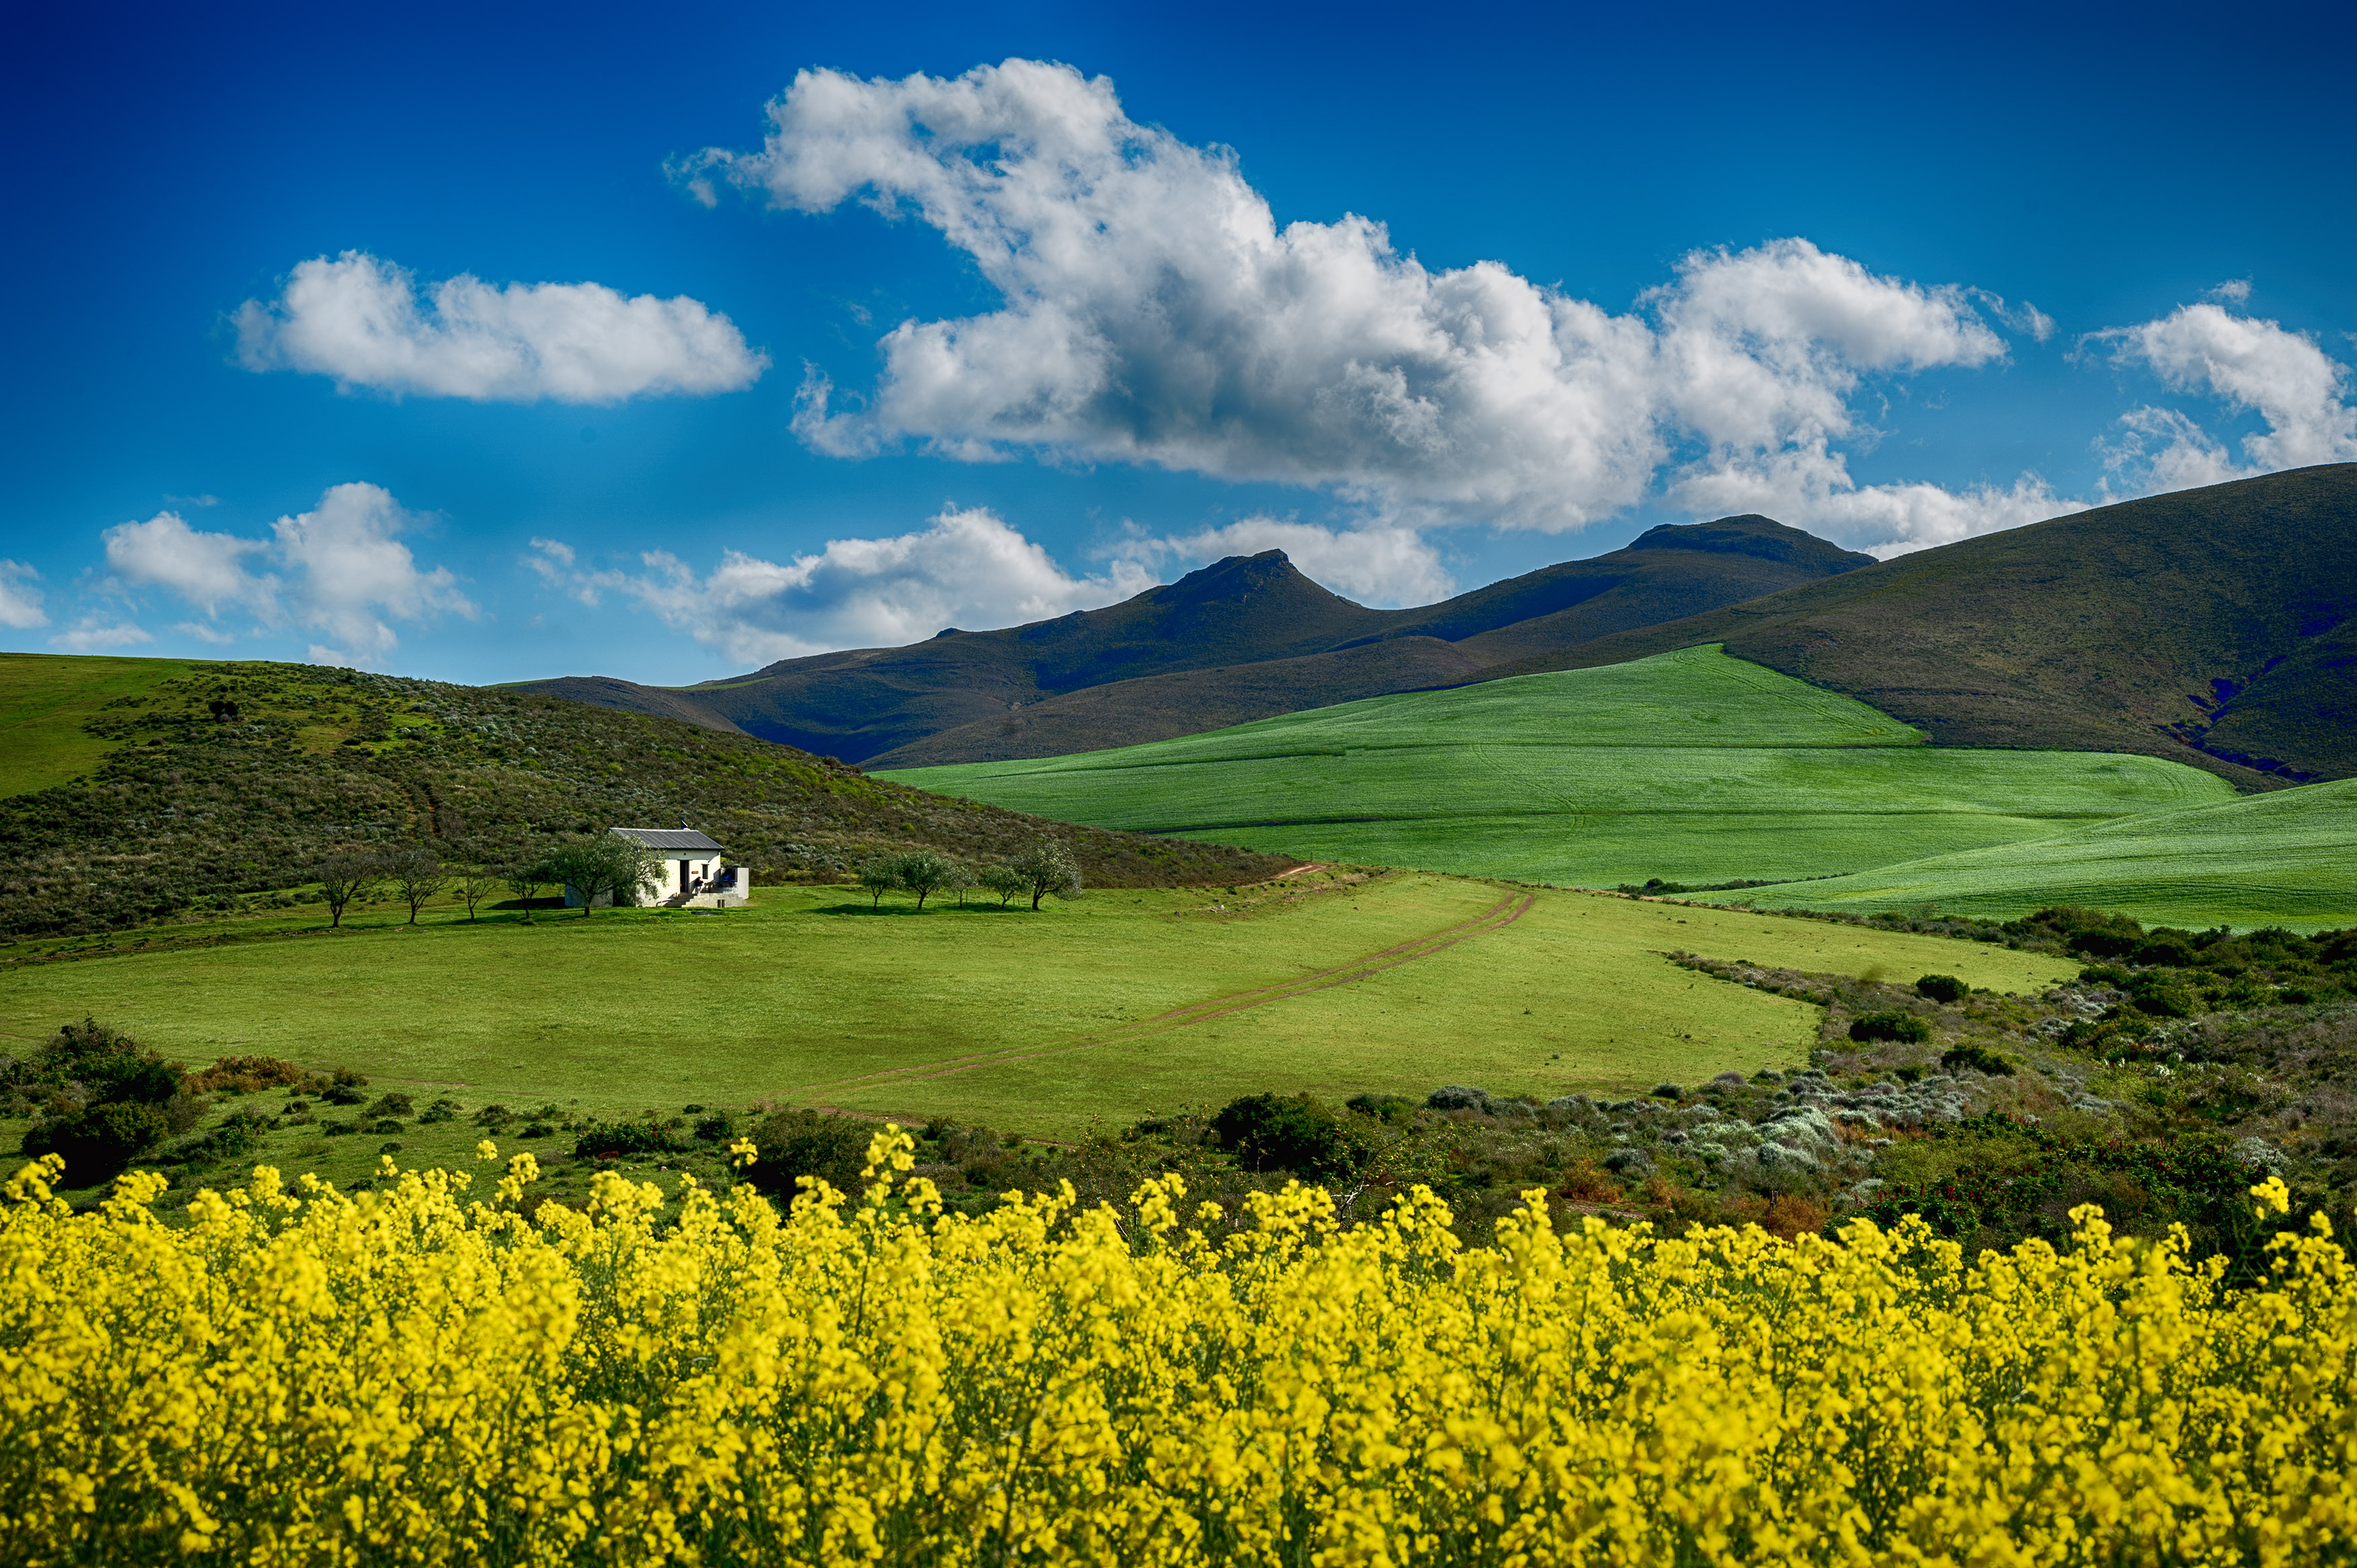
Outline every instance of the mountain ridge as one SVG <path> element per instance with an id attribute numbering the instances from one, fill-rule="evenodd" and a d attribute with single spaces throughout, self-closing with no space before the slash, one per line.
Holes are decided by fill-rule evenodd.
<path id="1" fill-rule="evenodd" d="M 565 677 L 511 688 L 702 723 L 866 764 L 899 766 L 1051 754 L 1025 746 L 1103 748 L 1412 687 L 1457 682 L 1498 661 L 1755 597 L 1793 584 L 1871 564 L 1871 560 L 1756 514 L 1655 529 L 1618 552 L 1521 575 L 1434 605 L 1391 611 L 1361 607 L 1315 584 L 1281 550 L 1227 558 L 1115 605 L 994 631 L 946 630 L 905 648 L 843 650 L 777 662 L 747 674 L 676 688 L 642 687 L 614 677 Z M 1374 654 L 1361 651 L 1384 643 L 1413 644 Z"/>

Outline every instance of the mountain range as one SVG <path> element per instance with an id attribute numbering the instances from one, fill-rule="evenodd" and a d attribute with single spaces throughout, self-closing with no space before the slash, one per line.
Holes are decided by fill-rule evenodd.
<path id="1" fill-rule="evenodd" d="M 1611 663 L 1703 643 L 1851 696 L 1923 730 L 1935 745 L 2139 752 L 2201 765 L 2250 789 L 2357 773 L 2357 463 L 2301 469 L 2126 502 L 1878 562 L 1756 514 L 1653 529 L 1622 550 L 1526 574 L 1426 607 L 1376 610 L 1329 593 L 1276 552 L 1230 558 L 1112 607 L 1001 630 L 944 632 L 908 648 L 839 651 L 779 662 L 741 677 L 671 689 L 595 676 L 526 682 L 524 690 L 734 730 L 878 768 L 1038 757 L 1144 743 L 1370 696 Z"/>
<path id="2" fill-rule="evenodd" d="M 1464 683 L 1496 665 L 1734 604 L 1873 564 L 1872 560 L 1759 516 L 1657 528 L 1613 553 L 1544 568 L 1430 606 L 1395 610 L 1372 609 L 1331 593 L 1302 574 L 1280 550 L 1226 559 L 1116 605 L 997 631 L 946 630 L 909 648 L 843 650 L 778 662 L 746 676 L 678 688 L 650 687 L 607 676 L 525 682 L 525 691 L 696 722 L 878 768 L 1049 756 L 1149 741 L 1391 692 Z"/>

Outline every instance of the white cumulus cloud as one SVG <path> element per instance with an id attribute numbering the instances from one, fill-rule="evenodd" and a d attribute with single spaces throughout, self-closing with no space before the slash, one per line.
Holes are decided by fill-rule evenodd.
<path id="1" fill-rule="evenodd" d="M 125 587 L 167 589 L 205 614 L 203 639 L 217 642 L 232 633 L 220 624 L 224 615 L 242 614 L 258 632 L 296 628 L 323 634 L 341 645 L 312 644 L 308 653 L 317 662 L 381 663 L 399 644 L 392 621 L 422 621 L 446 612 L 471 618 L 478 613 L 447 568 L 422 569 L 398 536 L 414 523 L 387 490 L 371 483 L 346 483 L 328 489 L 314 510 L 279 518 L 267 540 L 192 529 L 177 512 L 114 526 L 102 534 L 108 570 Z"/>
<path id="2" fill-rule="evenodd" d="M 50 644 L 74 653 L 91 653 L 105 650 L 153 643 L 154 637 L 134 622 L 95 615 L 86 615 L 69 629 L 49 638 Z"/>
<path id="3" fill-rule="evenodd" d="M 2212 396 L 2234 413 L 2255 412 L 2267 427 L 2240 441 L 2246 463 L 2237 464 L 2224 445 L 2182 411 L 2146 405 L 2122 415 L 2119 436 L 2104 446 L 2110 465 L 2134 488 L 2152 492 L 2220 482 L 2290 467 L 2357 459 L 2357 409 L 2347 401 L 2351 372 L 2308 335 L 2286 328 L 2278 321 L 2238 315 L 2226 306 L 2247 301 L 2250 285 L 2240 279 L 2212 291 L 2221 301 L 2186 305 L 2162 317 L 2088 336 L 2086 346 L 2109 348 L 2113 363 L 2147 369 L 2167 390 Z"/>
<path id="4" fill-rule="evenodd" d="M 0 625 L 21 630 L 48 625 L 48 618 L 42 609 L 43 594 L 37 585 L 40 574 L 29 564 L 11 560 L 0 560 Z"/>
<path id="5" fill-rule="evenodd" d="M 633 596 L 670 624 L 741 663 L 754 664 L 847 647 L 899 647 L 953 626 L 980 630 L 1046 618 L 1116 601 L 1155 585 L 1156 579 L 1134 560 L 1115 561 L 1103 576 L 1070 576 L 1036 543 L 987 510 L 949 507 L 920 531 L 891 537 L 831 540 L 822 551 L 779 563 L 733 549 L 706 575 L 663 550 L 642 553 L 640 571 L 579 571 L 573 549 L 561 541 L 536 539 L 526 564 L 552 587 L 594 606 L 604 592 Z"/>
<path id="6" fill-rule="evenodd" d="M 770 361 L 750 349 L 729 318 L 688 297 L 627 296 L 597 283 L 491 285 L 466 274 L 435 285 L 422 303 L 412 274 L 361 252 L 347 252 L 336 259 L 317 257 L 296 264 L 274 302 L 248 301 L 236 315 L 240 359 L 252 371 L 290 370 L 333 376 L 342 386 L 487 402 L 611 403 L 637 396 L 668 393 L 704 395 L 739 390 L 756 381 Z"/>
<path id="7" fill-rule="evenodd" d="M 871 395 L 846 412 L 823 374 L 806 378 L 795 429 L 818 450 L 857 456 L 912 438 L 934 452 L 974 461 L 1034 453 L 1327 488 L 1395 522 L 1478 521 L 1550 531 L 1575 528 L 1657 495 L 1776 486 L 1794 522 L 1864 530 L 1865 542 L 1933 542 L 1891 529 L 2008 526 L 2024 487 L 1957 492 L 1936 509 L 1897 492 L 1846 508 L 1831 503 L 1860 492 L 1836 444 L 1859 433 L 1851 403 L 1865 381 L 2000 360 L 2007 347 L 1981 310 L 2042 340 L 2052 321 L 1981 291 L 1885 277 L 1799 239 L 1687 256 L 1672 280 L 1621 314 L 1523 278 L 1496 262 L 1437 271 L 1397 251 L 1383 224 L 1357 215 L 1280 227 L 1228 149 L 1197 147 L 1126 117 L 1110 82 L 1061 66 L 1016 59 L 950 80 L 863 81 L 836 71 L 805 70 L 775 103 L 760 151 L 707 150 L 674 170 L 704 199 L 726 179 L 782 208 L 822 212 L 852 199 L 936 227 L 1003 295 L 1000 308 L 959 320 L 904 321 L 881 338 L 882 373 Z"/>

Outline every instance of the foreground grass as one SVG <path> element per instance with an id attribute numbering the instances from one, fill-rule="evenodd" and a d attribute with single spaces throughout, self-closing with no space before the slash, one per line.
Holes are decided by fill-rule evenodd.
<path id="1" fill-rule="evenodd" d="M 2078 965 L 2049 957 L 1873 929 L 1407 874 L 1245 889 L 1110 891 L 1040 911 L 884 906 L 836 887 L 762 890 L 752 908 L 721 914 L 639 911 L 477 921 L 437 909 L 414 929 L 372 916 L 340 934 L 291 919 L 253 923 L 254 939 L 145 952 L 82 946 L 83 957 L 0 968 L 0 1032 L 27 1046 L 71 1018 L 96 1015 L 190 1063 L 250 1054 L 364 1071 L 376 1088 L 603 1114 L 694 1102 L 740 1107 L 762 1097 L 913 1117 L 944 1115 L 1048 1137 L 1260 1091 L 1423 1095 L 1444 1081 L 1474 1081 L 1497 1093 L 1620 1092 L 1804 1060 L 1819 1013 L 1804 1003 L 1706 981 L 1660 956 L 1672 949 L 1802 971 L 1878 977 L 1953 972 L 1981 990 L 2031 992 L 2070 978 Z M 1354 979 L 1157 1029 L 1157 1015 L 1308 978 L 1488 916 L 1488 929 Z M 54 947 L 10 949 L 20 959 L 58 954 Z"/>
<path id="2" fill-rule="evenodd" d="M 889 776 L 925 789 L 1095 825 L 1286 849 L 1318 857 L 1593 886 L 1662 879 L 1692 883 L 1836 875 L 1904 860 L 2048 836 L 2062 827 L 2232 799 L 2222 779 L 2171 761 L 2110 754 L 1926 748 L 1917 733 L 1867 706 L 1702 647 L 1620 665 L 1346 703 L 1167 742 L 1065 757 L 905 770 Z"/>
<path id="3" fill-rule="evenodd" d="M 2281 926 L 2304 931 L 2357 925 L 2357 780 L 2341 780 L 2083 828 L 2007 848 L 1947 854 L 1826 881 L 1746 891 L 1742 897 L 1760 907 L 1861 912 L 1932 907 L 1951 913 L 2010 919 L 2045 905 L 2069 903 L 2117 910 L 2147 922 L 2189 928 Z"/>

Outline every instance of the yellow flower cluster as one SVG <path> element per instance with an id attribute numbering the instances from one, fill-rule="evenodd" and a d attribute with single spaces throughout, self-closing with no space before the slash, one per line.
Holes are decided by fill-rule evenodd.
<path id="1" fill-rule="evenodd" d="M 691 1190 L 673 1220 L 654 1187 L 602 1176 L 589 1210 L 520 1204 L 534 1171 L 521 1156 L 484 1202 L 461 1173 L 395 1173 L 357 1196 L 259 1169 L 242 1191 L 199 1195 L 183 1227 L 155 1218 L 156 1177 L 126 1176 L 102 1212 L 74 1217 L 48 1195 L 49 1165 L 19 1174 L 0 1219 L 0 1560 L 11 1563 L 467 1564 L 691 1563 L 1152 1564 L 2309 1563 L 2357 1557 L 2356 1288 L 2325 1228 L 2276 1242 L 2261 1285 L 2234 1291 L 2175 1242 L 2132 1243 L 2083 1208 L 2069 1251 L 2033 1243 L 1970 1262 L 1917 1223 L 1785 1243 L 1758 1230 L 1552 1230 L 1537 1193 L 1486 1248 L 1461 1248 L 1441 1202 L 1418 1189 L 1378 1223 L 1339 1231 L 1322 1190 L 1256 1196 L 1249 1226 L 1211 1228 L 1173 1179 L 1142 1188 L 1132 1219 L 1035 1195 L 979 1219 L 945 1216 L 897 1129 L 877 1138 L 865 1198 L 806 1195 L 783 1216 L 750 1190 Z"/>

